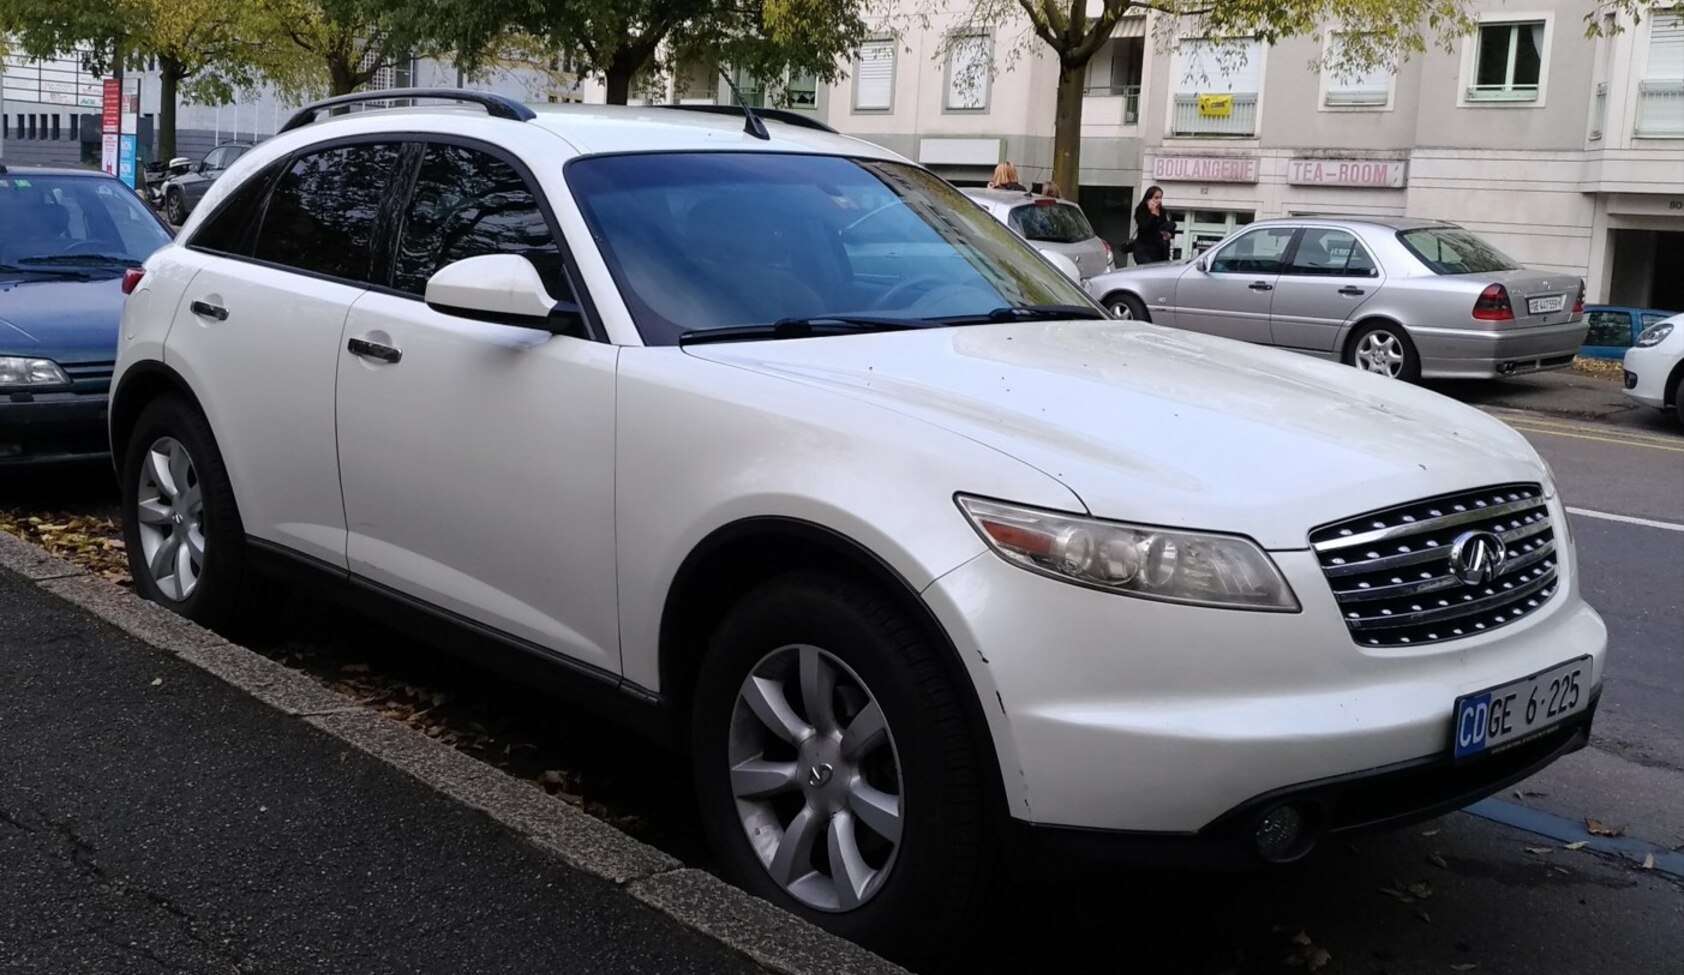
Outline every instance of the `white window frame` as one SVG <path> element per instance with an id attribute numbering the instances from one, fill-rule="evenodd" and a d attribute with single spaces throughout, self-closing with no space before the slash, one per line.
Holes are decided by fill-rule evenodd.
<path id="1" fill-rule="evenodd" d="M 1317 72 L 1320 78 L 1317 103 L 1318 111 L 1338 113 L 1365 112 L 1389 112 L 1394 110 L 1398 76 L 1396 69 L 1389 72 L 1385 99 L 1381 101 L 1343 102 L 1329 100 L 1340 89 L 1336 87 L 1332 68 L 1324 67 Z M 1338 37 L 1349 32 L 1342 29 L 1326 31 L 1323 43 L 1324 57 L 1331 56 Z"/>
<path id="2" fill-rule="evenodd" d="M 983 42 L 985 67 L 980 83 L 981 106 L 975 107 L 956 107 L 952 105 L 954 66 L 954 50 L 950 47 L 944 61 L 942 96 L 942 113 L 947 114 L 975 115 L 988 114 L 992 109 L 992 95 L 993 63 L 995 53 L 993 32 L 986 30 L 953 31 L 949 36 L 956 40 L 960 38 L 975 38 Z"/>
<path id="3" fill-rule="evenodd" d="M 1165 109 L 1163 124 L 1164 139 L 1174 140 L 1177 145 L 1208 139 L 1225 146 L 1259 144 L 1268 79 L 1269 56 L 1273 47 L 1254 37 L 1211 36 L 1203 33 L 1186 33 L 1178 36 L 1175 48 L 1170 53 L 1171 72 L 1166 92 L 1161 96 Z M 1247 64 L 1257 64 L 1256 121 L 1253 133 L 1249 136 L 1203 135 L 1177 135 L 1174 129 L 1176 99 L 1179 94 L 1208 93 L 1203 91 L 1183 92 L 1182 87 L 1186 76 L 1180 52 L 1181 45 L 1190 42 L 1221 42 L 1240 40 L 1256 46 L 1255 59 L 1248 53 Z M 1143 73 L 1143 100 L 1145 97 L 1145 84 L 1151 73 L 1149 67 Z M 1147 56 L 1152 57 L 1152 50 L 1148 48 Z M 1144 121 L 1145 111 L 1143 107 L 1141 115 Z"/>
<path id="4" fill-rule="evenodd" d="M 852 114 L 880 115 L 894 113 L 896 101 L 896 83 L 898 68 L 898 43 L 893 36 L 866 38 L 861 45 L 861 50 L 854 59 L 854 73 L 850 103 Z M 887 104 L 880 106 L 861 106 L 860 101 L 860 66 L 863 60 L 860 56 L 866 46 L 885 46 L 889 54 L 889 82 Z"/>
<path id="5" fill-rule="evenodd" d="M 1478 29 L 1463 41 L 1461 74 L 1457 92 L 1457 108 L 1541 109 L 1546 106 L 1552 58 L 1555 13 L 1551 11 L 1505 11 L 1500 13 L 1483 13 L 1478 16 Z M 1540 53 L 1539 76 L 1536 97 L 1531 99 L 1469 97 L 1469 91 L 1476 84 L 1481 35 L 1485 27 L 1537 23 L 1543 24 L 1543 39 Z"/>
<path id="6" fill-rule="evenodd" d="M 1677 17 L 1684 20 L 1684 3 L 1667 6 L 1655 5 L 1644 18 L 1641 41 L 1637 47 L 1638 61 L 1633 77 L 1636 83 L 1631 86 L 1629 115 L 1632 138 L 1648 145 L 1648 140 L 1657 140 L 1667 149 L 1673 148 L 1681 136 L 1668 133 L 1648 132 L 1640 133 L 1637 128 L 1642 110 L 1640 104 L 1642 87 L 1653 84 L 1658 80 L 1651 76 L 1653 53 L 1653 29 L 1659 16 Z"/>

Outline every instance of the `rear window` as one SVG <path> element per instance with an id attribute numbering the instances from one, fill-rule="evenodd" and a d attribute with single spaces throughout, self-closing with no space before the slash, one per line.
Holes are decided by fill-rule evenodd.
<path id="1" fill-rule="evenodd" d="M 1423 228 L 1401 231 L 1396 235 L 1406 248 L 1437 275 L 1452 275 L 1514 270 L 1521 266 L 1490 245 L 1467 231 L 1454 228 Z"/>
<path id="2" fill-rule="evenodd" d="M 1009 219 L 1010 226 L 1026 239 L 1032 241 L 1056 243 L 1074 243 L 1090 239 L 1095 236 L 1090 224 L 1081 210 L 1075 206 L 1058 203 L 1053 204 L 1028 205 L 1015 208 L 1010 212 Z"/>

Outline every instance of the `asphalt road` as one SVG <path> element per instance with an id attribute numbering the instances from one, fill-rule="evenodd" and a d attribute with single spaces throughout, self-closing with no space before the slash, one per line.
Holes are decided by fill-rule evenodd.
<path id="1" fill-rule="evenodd" d="M 1613 383 L 1562 374 L 1449 391 L 1483 406 L 1521 430 L 1550 461 L 1572 515 L 1583 591 L 1610 623 L 1612 652 L 1592 745 L 1481 807 L 1482 815 L 1461 812 L 1405 831 L 1332 844 L 1290 869 L 1241 874 L 1161 873 L 1007 890 L 1002 896 L 1003 923 L 978 932 L 964 970 L 977 973 L 1064 972 L 1264 973 L 1302 971 L 1325 959 L 1324 972 L 1403 973 L 1675 973 L 1684 954 L 1684 884 L 1671 851 L 1684 850 L 1684 534 L 1684 431 L 1658 412 L 1629 410 Z M 363 624 L 340 625 L 329 612 L 308 633 L 281 636 L 353 660 L 402 671 L 405 680 L 430 681 L 523 725 L 539 748 L 535 768 L 583 769 L 587 779 L 625 773 L 625 766 L 660 762 L 603 729 L 555 719 L 554 709 L 523 691 Z M 610 799 L 643 836 L 705 867 L 682 789 L 626 787 Z M 0 485 L 0 507 L 17 504 L 19 491 L 54 509 L 109 510 L 110 490 L 57 485 L 46 483 Z M 1565 847 L 1583 838 L 1587 816 L 1618 830 L 1635 852 L 1629 860 Z M 1645 851 L 1660 855 L 1661 870 L 1638 866 Z M 1529 817 L 1528 826 L 1553 837 L 1500 824 Z"/>

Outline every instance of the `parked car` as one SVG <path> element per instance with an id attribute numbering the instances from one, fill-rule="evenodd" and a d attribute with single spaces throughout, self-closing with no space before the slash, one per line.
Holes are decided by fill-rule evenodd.
<path id="1" fill-rule="evenodd" d="M 1669 317 L 1653 324 L 1642 333 L 1623 359 L 1624 384 L 1626 395 L 1639 402 L 1655 408 L 1676 410 L 1680 421 L 1684 424 L 1684 314 Z"/>
<path id="2" fill-rule="evenodd" d="M 162 195 L 164 215 L 172 225 L 180 226 L 197 205 L 209 188 L 237 159 L 252 147 L 247 143 L 224 143 L 210 150 L 203 159 L 189 168 L 187 172 L 172 177 L 164 184 Z"/>
<path id="3" fill-rule="evenodd" d="M 168 230 L 131 190 L 113 177 L 94 171 L 0 165 L 0 467 L 103 453 L 107 450 L 106 402 L 115 357 L 125 274 L 170 239 Z"/>
<path id="4" fill-rule="evenodd" d="M 1592 358 L 1620 360 L 1632 348 L 1638 336 L 1649 328 L 1677 313 L 1652 309 L 1604 305 L 1588 305 L 1585 312 L 1588 331 L 1579 355 Z"/>
<path id="5" fill-rule="evenodd" d="M 1525 269 L 1468 230 L 1446 222 L 1403 218 L 1304 218 L 1252 222 L 1195 259 L 1116 270 L 1088 281 L 1088 290 L 1116 315 L 1278 347 L 1338 361 L 1393 378 L 1488 378 L 1568 367 L 1585 337 L 1582 279 L 1571 275 Z"/>
<path id="6" fill-rule="evenodd" d="M 542 678 L 690 755 L 701 818 L 722 871 L 740 885 L 819 924 L 900 956 L 940 951 L 971 930 L 997 868 L 1208 858 L 1258 864 L 1298 859 L 1328 835 L 1434 815 L 1485 795 L 1585 744 L 1603 676 L 1606 628 L 1581 598 L 1563 501 L 1536 450 L 1503 422 L 1431 392 L 1245 343 L 1108 319 L 1073 280 L 931 171 L 795 113 L 519 104 L 488 93 L 411 90 L 339 97 L 305 109 L 213 186 L 176 243 L 153 255 L 127 306 L 110 424 L 136 591 L 201 623 L 227 628 L 269 574 L 291 573 L 483 661 Z M 319 110 L 371 98 L 454 99 L 483 107 L 359 112 L 313 121 Z"/>
<path id="7" fill-rule="evenodd" d="M 1114 258 L 1110 244 L 1097 236 L 1082 210 L 1070 202 L 1026 191 L 966 188 L 961 192 L 1040 250 L 1061 254 L 1073 260 L 1083 280 L 1114 269 Z"/>

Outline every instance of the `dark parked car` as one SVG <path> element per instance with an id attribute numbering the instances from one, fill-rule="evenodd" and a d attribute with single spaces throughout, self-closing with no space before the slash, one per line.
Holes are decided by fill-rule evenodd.
<path id="1" fill-rule="evenodd" d="M 1586 320 L 1590 327 L 1579 354 L 1585 357 L 1620 360 L 1633 345 L 1637 336 L 1646 329 L 1672 316 L 1675 312 L 1652 309 L 1605 305 L 1589 305 L 1586 309 Z"/>
<path id="2" fill-rule="evenodd" d="M 0 466 L 107 452 L 106 405 L 125 293 L 126 273 L 171 239 L 167 227 L 119 180 L 95 171 L 0 166 Z"/>
<path id="3" fill-rule="evenodd" d="M 213 148 L 201 161 L 193 165 L 188 172 L 170 179 L 164 189 L 164 212 L 170 223 L 178 227 L 182 224 L 214 181 L 238 158 L 252 147 L 247 143 L 226 143 Z"/>

